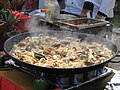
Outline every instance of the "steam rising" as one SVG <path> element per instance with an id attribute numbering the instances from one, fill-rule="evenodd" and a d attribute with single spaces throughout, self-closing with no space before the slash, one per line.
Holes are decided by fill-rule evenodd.
<path id="1" fill-rule="evenodd" d="M 119 51 L 120 49 L 120 28 L 115 28 L 114 27 L 112 36 L 112 40 L 117 46 Z"/>
<path id="2" fill-rule="evenodd" d="M 113 49 L 113 45 L 112 47 L 113 44 L 109 44 L 112 42 L 110 41 L 106 41 L 106 39 L 99 37 L 95 35 L 86 34 L 84 33 L 85 34 L 75 31 L 77 32 L 73 32 L 74 30 L 73 31 L 65 30 L 59 30 L 61 29 L 57 30 L 56 28 L 53 28 L 54 26 L 52 28 L 47 25 L 47 23 L 45 23 L 41 25 L 41 23 L 39 26 L 39 22 L 41 22 L 39 18 L 35 16 L 33 16 L 31 21 L 32 22 L 27 25 L 29 31 L 32 32 L 31 36 L 36 36 L 39 34 L 37 33 L 47 35 L 54 36 L 60 39 L 64 39 L 66 37 L 71 37 L 78 38 L 82 41 L 86 41 L 91 42 L 92 41 L 93 42 L 97 42 L 105 45 L 109 48 Z M 103 33 L 102 31 L 99 35 L 102 33 L 103 35 Z"/>
<path id="3" fill-rule="evenodd" d="M 27 29 L 29 30 L 29 32 L 32 32 L 33 34 L 31 34 L 31 36 L 36 36 L 37 33 L 39 32 L 45 34 L 45 35 L 48 35 L 49 33 L 52 33 L 52 35 L 59 37 L 60 39 L 61 37 L 64 38 L 64 37 L 69 37 L 69 36 L 76 37 L 77 31 L 75 35 L 75 32 L 67 31 L 66 30 L 61 30 L 60 29 L 58 30 L 58 28 L 56 29 L 56 28 L 53 28 L 54 26 L 52 28 L 48 26 L 47 23 L 44 22 L 44 23 L 41 24 L 40 22 L 42 22 L 42 21 L 40 21 L 40 19 L 38 17 L 34 16 L 32 17 L 31 22 L 28 25 L 26 25 Z M 58 34 L 58 33 L 60 33 Z M 59 36 L 58 36 L 59 35 Z"/>

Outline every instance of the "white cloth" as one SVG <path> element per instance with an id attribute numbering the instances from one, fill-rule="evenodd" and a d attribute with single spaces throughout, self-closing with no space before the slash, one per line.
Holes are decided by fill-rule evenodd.
<path id="1" fill-rule="evenodd" d="M 114 15 L 114 9 L 116 0 L 112 0 L 111 5 L 111 7 L 108 14 L 108 17 L 112 18 Z"/>
<path id="2" fill-rule="evenodd" d="M 118 71 L 113 77 L 110 82 L 107 83 L 110 85 L 105 87 L 109 90 L 120 90 L 120 71 Z"/>

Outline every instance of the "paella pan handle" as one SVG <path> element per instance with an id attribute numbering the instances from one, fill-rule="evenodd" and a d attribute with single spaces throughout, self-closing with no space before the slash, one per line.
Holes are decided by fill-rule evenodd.
<path id="1" fill-rule="evenodd" d="M 118 51 L 118 55 L 117 53 L 116 57 L 120 57 L 120 53 L 119 55 L 120 51 Z"/>
<path id="2" fill-rule="evenodd" d="M 120 51 L 117 52 L 119 53 L 115 56 L 118 57 L 119 59 L 114 59 L 113 61 L 113 59 L 109 62 L 116 63 L 120 63 L 120 60 L 119 61 L 120 58 Z"/>

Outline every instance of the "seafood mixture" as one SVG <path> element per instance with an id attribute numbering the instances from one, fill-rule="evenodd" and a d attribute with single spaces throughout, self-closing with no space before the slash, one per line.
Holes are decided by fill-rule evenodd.
<path id="1" fill-rule="evenodd" d="M 18 43 L 13 45 L 13 47 L 10 53 L 11 53 L 12 56 L 27 63 L 44 67 L 61 68 L 76 68 L 85 67 L 90 65 L 94 65 L 105 61 L 106 60 L 107 60 L 113 56 L 113 54 L 112 50 L 108 49 L 105 45 L 97 43 L 98 42 L 90 42 L 84 41 L 84 42 L 77 38 L 71 37 L 65 37 L 64 39 L 60 39 L 56 37 L 52 36 L 44 35 L 40 35 L 37 37 L 27 37 L 23 40 L 22 40 Z"/>

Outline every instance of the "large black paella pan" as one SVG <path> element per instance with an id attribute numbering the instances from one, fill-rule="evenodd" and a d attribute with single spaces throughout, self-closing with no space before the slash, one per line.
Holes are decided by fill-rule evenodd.
<path id="1" fill-rule="evenodd" d="M 117 55 L 118 53 L 116 45 L 114 43 L 107 39 L 103 38 L 93 35 L 80 33 L 71 32 L 55 31 L 49 31 L 45 32 L 34 32 L 34 33 L 32 32 L 22 33 L 14 36 L 8 39 L 4 44 L 4 49 L 7 54 L 15 61 L 15 63 L 21 67 L 25 68 L 29 68 L 29 69 L 41 72 L 55 74 L 78 74 L 83 73 L 87 71 L 90 71 L 98 69 L 103 67 Z M 66 37 L 73 37 L 78 38 L 81 42 L 85 41 L 90 42 L 94 42 L 99 43 L 106 46 L 106 47 L 112 51 L 113 55 L 105 60 L 99 63 L 93 64 L 87 65 L 89 66 L 82 67 L 66 68 L 61 68 L 47 67 L 47 66 L 45 67 L 32 64 L 25 62 L 24 61 L 19 59 L 15 57 L 11 54 L 11 51 L 14 50 L 13 47 L 14 45 L 19 43 L 20 41 L 25 39 L 27 37 L 31 37 L 38 36 L 41 35 L 51 36 L 63 39 Z M 73 40 L 72 42 L 74 42 Z"/>

